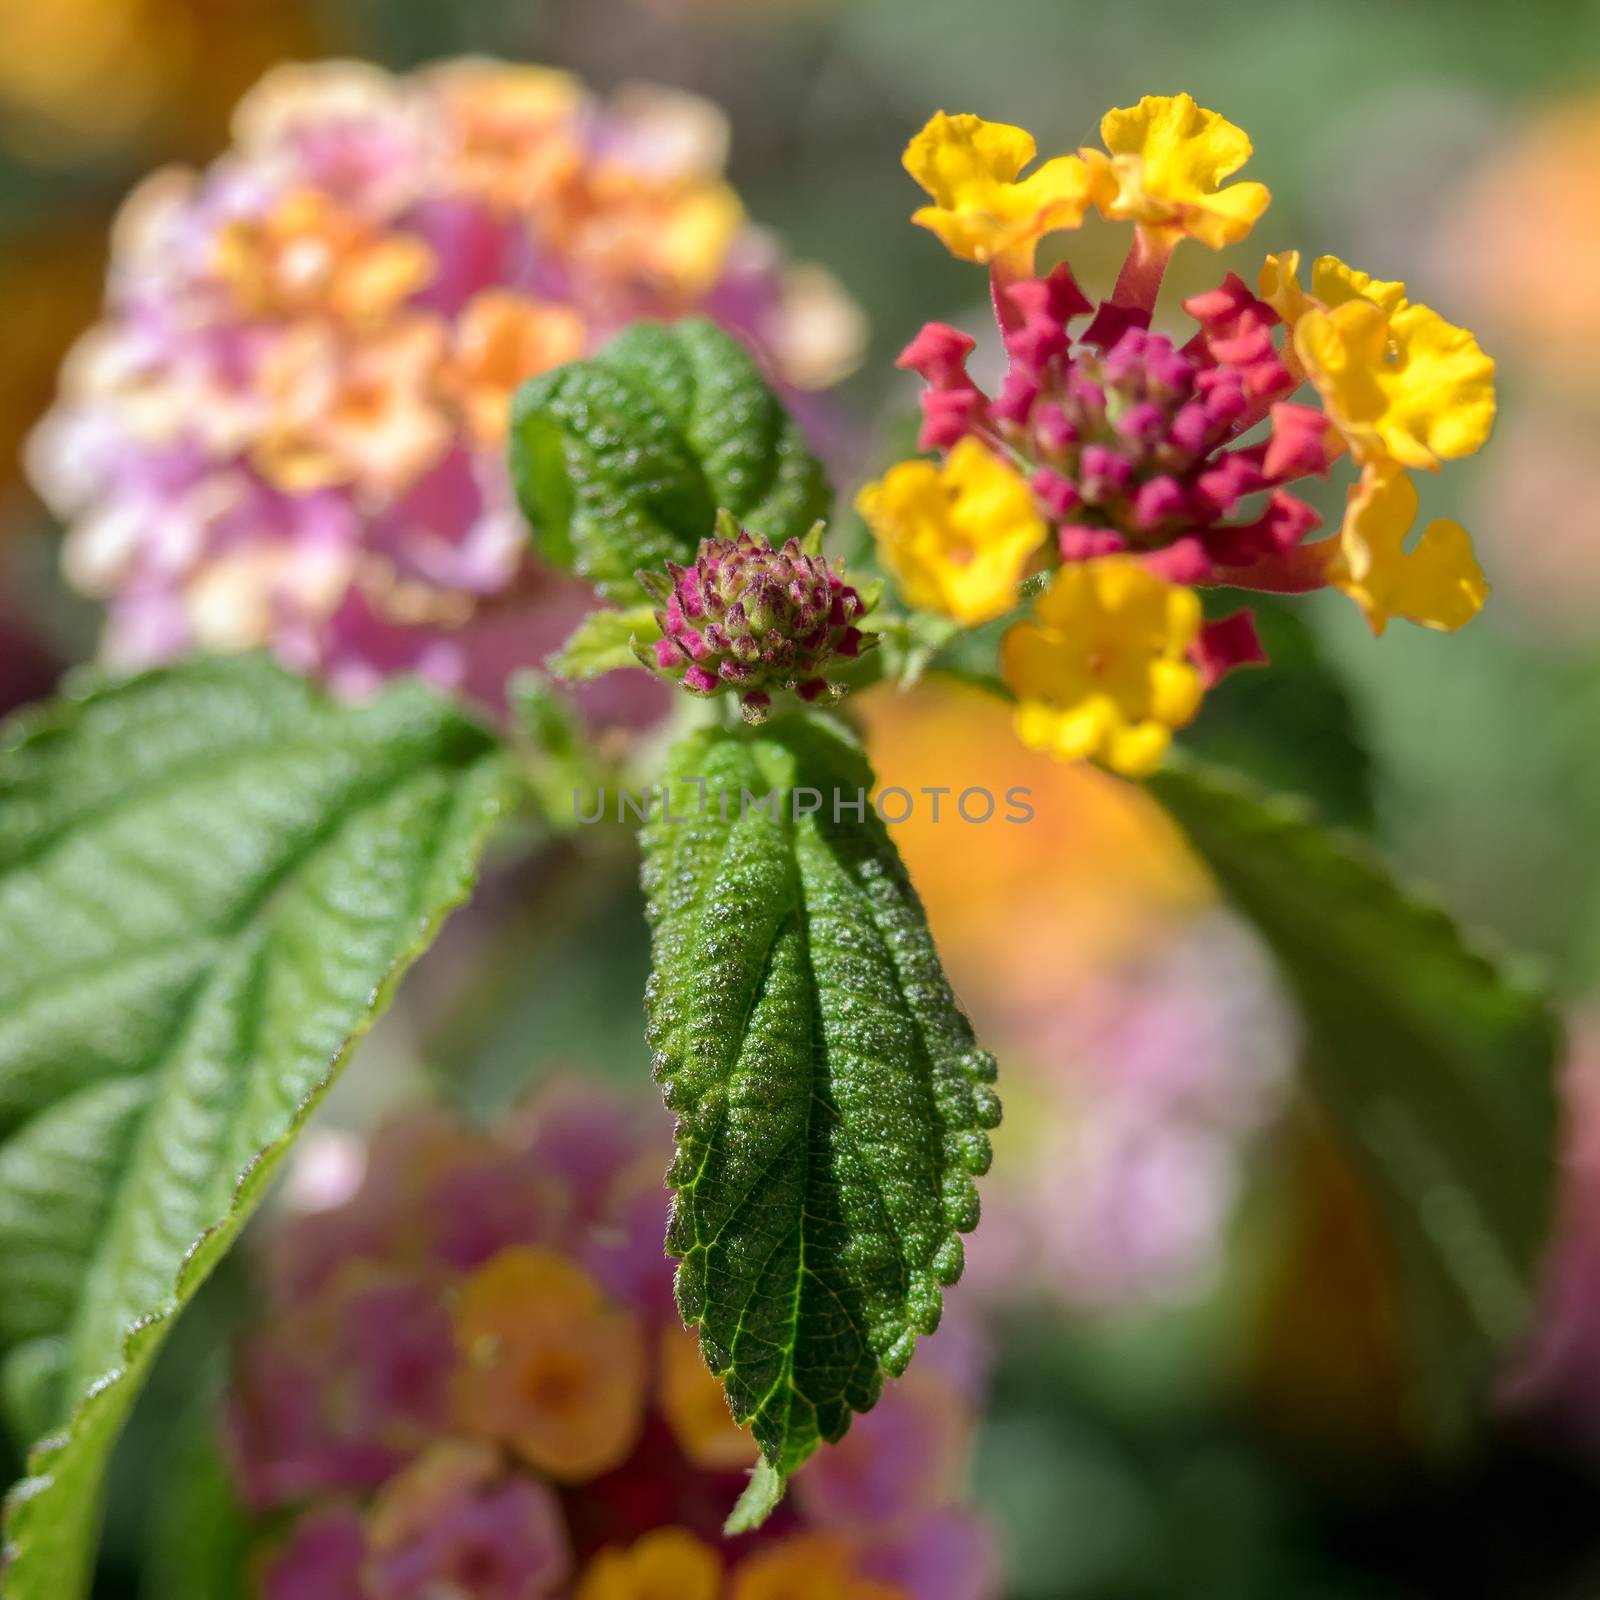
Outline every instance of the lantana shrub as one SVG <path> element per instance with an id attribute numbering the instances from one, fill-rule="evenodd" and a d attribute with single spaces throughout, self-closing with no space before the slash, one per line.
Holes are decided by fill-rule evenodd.
<path id="1" fill-rule="evenodd" d="M 971 1394 L 926 1346 L 962 1276 L 1000 1113 L 999 1071 L 948 982 L 851 708 L 950 677 L 1006 703 L 1023 745 L 1141 781 L 1269 952 L 1296 1014 L 1306 1114 L 1352 1167 L 1409 1275 L 1432 1393 L 1459 1417 L 1480 1411 L 1501 1354 L 1522 1333 L 1551 1197 L 1555 1030 L 1545 1003 L 1302 801 L 1204 761 L 1206 717 L 1269 672 L 1262 636 L 1295 628 L 1294 596 L 1337 590 L 1380 632 L 1396 617 L 1448 632 L 1471 621 L 1488 592 L 1460 525 L 1418 519 L 1417 481 L 1483 444 L 1494 416 L 1493 365 L 1473 337 L 1387 279 L 1285 248 L 1174 308 L 1160 302 L 1173 251 L 1236 246 L 1269 224 L 1244 131 L 1180 93 L 1107 113 L 1098 145 L 1042 161 L 1021 128 L 941 111 L 908 144 L 905 165 L 929 198 L 913 220 L 987 275 L 1008 371 L 991 393 L 969 375 L 972 335 L 935 323 L 900 358 L 924 383 L 921 456 L 882 469 L 857 497 L 872 553 L 827 554 L 835 498 L 799 388 L 835 376 L 855 339 L 847 305 L 813 276 L 795 282 L 721 183 L 715 114 L 675 99 L 603 107 L 562 75 L 465 62 L 401 81 L 346 66 L 274 78 L 241 108 L 234 151 L 206 174 L 144 191 L 118 233 L 107 323 L 73 359 L 34 468 L 70 526 L 68 573 L 109 603 L 106 663 L 0 733 L 0 1393 L 13 1428 L 36 1441 L 5 1513 L 7 1597 L 66 1600 L 88 1593 L 106 1459 L 171 1323 L 225 1253 L 346 1060 L 494 849 L 511 859 L 598 817 L 639 859 L 652 952 L 640 1056 L 675 1123 L 670 1156 L 618 1118 L 545 1102 L 492 1133 L 427 1113 L 374 1137 L 362 1188 L 337 1211 L 270 1228 L 264 1314 L 237 1346 L 225 1412 L 229 1470 L 256 1528 L 254 1576 L 264 1595 L 634 1595 L 919 1597 L 990 1592 L 985 1534 L 955 1503 Z M 1110 286 L 1038 257 L 1093 212 L 1128 229 L 1128 260 Z M 1337 474 L 1346 489 L 1340 526 L 1321 537 L 1305 483 Z M 1220 1118 L 1228 1138 L 1288 1095 L 1265 1077 Z M 1276 773 L 1273 722 L 1259 718 L 1233 748 Z M 558 596 L 553 637 L 521 607 Z M 491 618 L 506 652 L 478 651 Z"/>

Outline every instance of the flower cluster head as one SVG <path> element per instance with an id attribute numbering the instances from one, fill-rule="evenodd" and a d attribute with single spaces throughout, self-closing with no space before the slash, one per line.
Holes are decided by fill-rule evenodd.
<path id="1" fill-rule="evenodd" d="M 256 1570 L 263 1600 L 547 1600 L 785 1600 L 984 1600 L 995 1591 L 987 1529 L 957 1503 L 971 1432 L 971 1363 L 933 1359 L 890 1389 L 841 1445 L 815 1458 L 759 1533 L 728 1541 L 719 1526 L 758 1454 L 676 1314 L 663 1246 L 665 1125 L 579 1084 L 555 1081 L 496 1133 L 472 1131 L 440 1112 L 413 1112 L 371 1140 L 361 1185 L 339 1204 L 284 1223 L 266 1243 L 266 1313 L 238 1348 L 222 1420 L 227 1458 L 242 1505 L 260 1522 Z"/>
<path id="2" fill-rule="evenodd" d="M 502 457 L 511 395 L 524 379 L 586 353 L 630 320 L 707 314 L 748 340 L 790 390 L 826 386 L 851 365 L 861 334 L 859 314 L 822 273 L 786 266 L 771 239 L 751 226 L 722 175 L 727 129 L 710 104 L 669 90 L 629 89 L 603 104 L 561 72 L 466 59 L 399 78 L 354 62 L 278 68 L 237 107 L 233 147 L 203 173 L 163 171 L 131 196 L 114 231 L 106 317 L 68 357 L 59 402 L 29 449 L 32 480 L 68 527 L 64 561 L 71 583 L 110 604 L 105 653 L 118 664 L 144 665 L 193 649 L 271 648 L 287 663 L 356 693 L 403 669 L 494 699 L 509 667 L 542 661 L 585 610 L 588 591 L 531 560 Z"/>
<path id="3" fill-rule="evenodd" d="M 704 540 L 691 567 L 668 562 L 666 575 L 640 571 L 637 579 L 662 606 L 655 614 L 661 637 L 650 646 L 637 646 L 641 660 L 695 695 L 712 696 L 726 690 L 737 693 L 745 720 L 759 725 L 769 713 L 773 691 L 793 691 L 806 703 L 839 696 L 844 690 L 826 676 L 831 665 L 856 659 L 877 640 L 857 627 L 872 603 L 834 572 L 819 552 L 821 525 L 802 541 L 791 538 L 779 549 L 740 527 L 723 512 L 716 537 Z"/>
<path id="4" fill-rule="evenodd" d="M 1245 239 L 1270 202 L 1262 184 L 1231 180 L 1252 152 L 1243 130 L 1180 93 L 1109 112 L 1101 124 L 1103 146 L 1057 157 L 1022 177 L 1036 146 L 1023 130 L 940 112 L 909 144 L 905 165 L 934 201 L 914 215 L 959 257 L 988 265 L 1008 371 L 995 393 L 986 392 L 967 371 L 977 341 L 947 324 L 928 324 L 899 359 L 925 381 L 920 446 L 941 458 L 902 463 L 864 490 L 858 503 L 909 603 L 970 625 L 1002 617 L 1017 607 L 1025 578 L 1041 582 L 1034 616 L 1009 634 L 1001 662 L 1026 742 L 1138 775 L 1151 771 L 1206 689 L 1232 667 L 1265 660 L 1248 612 L 1202 622 L 1196 586 L 1283 593 L 1335 587 L 1355 599 L 1376 634 L 1396 615 L 1437 629 L 1458 629 L 1479 611 L 1488 591 L 1463 528 L 1437 520 L 1412 539 L 1419 501 L 1408 472 L 1432 471 L 1481 447 L 1494 421 L 1493 364 L 1471 335 L 1387 283 L 1324 256 L 1302 286 L 1296 252 L 1268 256 L 1254 291 L 1235 275 L 1182 303 L 1189 326 L 1174 334 L 1155 326 L 1158 294 L 1173 250 L 1187 238 L 1217 250 Z M 1045 236 L 1078 226 L 1090 210 L 1134 225 L 1130 253 L 1108 298 L 1092 301 L 1064 262 L 1040 274 L 1036 250 Z M 1313 539 L 1321 518 L 1293 487 L 1347 459 L 1354 471 L 1344 521 L 1335 537 Z"/>

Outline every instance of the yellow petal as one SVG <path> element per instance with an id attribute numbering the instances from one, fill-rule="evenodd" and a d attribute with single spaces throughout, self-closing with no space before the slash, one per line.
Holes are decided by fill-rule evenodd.
<path id="1" fill-rule="evenodd" d="M 1115 771 L 1127 777 L 1140 778 L 1149 776 L 1158 768 L 1171 743 L 1171 730 L 1159 722 L 1149 721 L 1120 729 L 1111 737 L 1106 754 L 1107 764 Z"/>
<path id="2" fill-rule="evenodd" d="M 1425 305 L 1408 304 L 1390 316 L 1375 302 L 1360 296 L 1327 310 L 1312 310 L 1302 316 L 1295 330 L 1295 348 L 1330 417 L 1362 462 L 1389 460 L 1410 468 L 1437 470 L 1441 461 L 1470 455 L 1486 440 L 1495 416 L 1494 365 L 1468 330 L 1452 326 Z"/>
<path id="3" fill-rule="evenodd" d="M 1312 303 L 1298 281 L 1300 252 L 1293 250 L 1267 255 L 1258 278 L 1258 292 L 1261 298 L 1274 309 L 1291 329 Z"/>
<path id="4" fill-rule="evenodd" d="M 1023 129 L 965 114 L 951 117 L 940 111 L 910 142 L 903 158 L 907 170 L 935 201 L 914 213 L 913 221 L 935 233 L 955 256 L 981 263 L 993 263 L 1017 274 L 1031 274 L 1036 243 L 1047 232 L 1078 226 L 1089 203 L 1087 170 L 1079 157 L 1065 156 L 1049 161 L 1022 181 L 1017 177 L 1036 152 L 1035 140 Z"/>
<path id="5" fill-rule="evenodd" d="M 1331 255 L 1323 255 L 1314 263 L 1312 271 L 1312 295 L 1327 309 L 1357 298 L 1367 299 L 1391 315 L 1407 306 L 1406 286 L 1403 282 L 1379 280 L 1360 270 L 1353 268 Z"/>
<path id="6" fill-rule="evenodd" d="M 1153 719 L 1171 728 L 1186 725 L 1197 714 L 1202 698 L 1202 685 L 1197 669 L 1185 661 L 1157 660 L 1149 668 L 1150 708 Z"/>
<path id="7" fill-rule="evenodd" d="M 1012 627 L 1001 641 L 999 660 L 1002 679 L 1019 702 L 1013 725 L 1022 743 L 1064 759 L 1094 758 L 1129 776 L 1147 776 L 1164 756 L 1172 730 L 1193 720 L 1203 695 L 1200 674 L 1187 657 L 1201 623 L 1201 603 L 1193 591 L 1166 583 L 1129 557 L 1114 557 L 1063 567 L 1035 604 L 1032 616 Z"/>
<path id="8" fill-rule="evenodd" d="M 903 462 L 859 493 L 857 507 L 876 537 L 881 561 L 896 579 L 908 604 L 947 616 L 969 626 L 1001 616 L 1016 604 L 1017 590 L 1031 558 L 1049 534 L 1022 476 L 970 435 L 958 441 L 942 465 L 924 461 Z"/>
<path id="9" fill-rule="evenodd" d="M 1337 555 L 1330 570 L 1330 581 L 1358 602 L 1375 634 L 1381 635 L 1391 617 L 1398 616 L 1440 631 L 1455 631 L 1477 616 L 1487 598 L 1488 584 L 1474 556 L 1469 535 L 1458 523 L 1442 519 L 1431 522 L 1410 552 L 1404 546 L 1416 519 L 1419 495 L 1406 473 L 1387 465 L 1369 469 L 1351 490 Z"/>
<path id="10" fill-rule="evenodd" d="M 1270 192 L 1260 183 L 1243 182 L 1223 187 L 1223 180 L 1243 166 L 1253 150 L 1247 134 L 1217 113 L 1201 107 L 1188 94 L 1144 97 L 1136 106 L 1112 110 L 1100 124 L 1106 152 L 1084 150 L 1095 201 L 1106 216 L 1175 231 L 1217 248 L 1242 240 L 1270 202 Z"/>
<path id="11" fill-rule="evenodd" d="M 936 112 L 908 145 L 902 161 L 908 173 L 943 207 L 955 207 L 964 196 L 992 185 L 1011 183 L 1036 153 L 1036 141 L 1021 127 L 988 121 L 971 114 L 952 115 Z"/>

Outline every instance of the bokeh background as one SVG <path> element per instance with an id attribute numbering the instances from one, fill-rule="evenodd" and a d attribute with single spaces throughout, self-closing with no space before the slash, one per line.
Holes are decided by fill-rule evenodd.
<path id="1" fill-rule="evenodd" d="M 991 1374 L 971 1473 L 1016 1598 L 1600 1595 L 1600 1133 L 1600 1033 L 1590 1021 L 1600 988 L 1600 24 L 1591 0 L 1347 0 L 1344 5 L 1171 0 L 469 0 L 0 0 L 0 700 L 15 706 L 94 653 L 100 614 L 58 577 L 59 533 L 22 477 L 22 442 L 50 402 L 63 351 L 97 315 L 114 209 L 149 169 L 218 154 L 236 97 L 277 61 L 349 55 L 399 70 L 465 52 L 563 66 L 605 92 L 641 77 L 705 94 L 731 119 L 731 177 L 753 217 L 832 272 L 865 311 L 870 343 L 830 422 L 846 476 L 904 447 L 916 387 L 891 360 L 926 317 L 982 326 L 983 282 L 906 221 L 918 196 L 898 164 L 906 137 L 938 106 L 1025 124 L 1048 152 L 1085 143 L 1105 107 L 1184 88 L 1250 130 L 1275 205 L 1250 240 L 1221 263 L 1195 248 L 1176 269 L 1195 288 L 1285 245 L 1339 253 L 1473 327 L 1500 362 L 1502 417 L 1492 444 L 1423 504 L 1472 528 L 1495 598 L 1457 638 L 1397 626 L 1376 644 L 1345 601 L 1317 596 L 1278 650 L 1290 668 L 1316 657 L 1327 671 L 1248 694 L 1202 733 L 1219 752 L 1252 745 L 1251 718 L 1272 729 L 1280 775 L 1381 846 L 1485 937 L 1519 953 L 1553 986 L 1572 1023 L 1564 1212 L 1540 1330 L 1509 1367 L 1496 1417 L 1471 1439 L 1440 1443 L 1419 1415 L 1390 1264 L 1356 1190 L 1294 1092 L 1296 1033 L 1264 957 L 1218 907 L 1202 872 L 1135 790 L 1030 758 L 1010 740 L 1004 712 L 963 691 L 929 689 L 862 709 L 887 782 L 1031 784 L 1037 822 L 964 840 L 910 824 L 901 838 L 963 998 L 1007 1069 L 1007 1113 L 964 1297 L 986 1330 Z M 334 1140 L 431 1085 L 490 1116 L 555 1066 L 646 1089 L 637 999 L 647 959 L 627 852 L 580 835 L 510 865 L 363 1054 L 321 1131 Z M 161 1489 L 147 1462 L 166 1455 L 199 1357 L 242 1315 L 247 1264 L 224 1272 L 180 1334 L 120 1455 L 101 1581 L 106 1596 L 139 1593 Z M 1108 283 L 1116 244 L 1091 227 L 1072 244 L 1080 279 Z"/>

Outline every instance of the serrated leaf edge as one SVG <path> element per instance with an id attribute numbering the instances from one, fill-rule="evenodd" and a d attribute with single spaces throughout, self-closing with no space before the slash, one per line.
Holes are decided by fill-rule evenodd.
<path id="1" fill-rule="evenodd" d="M 445 919 L 469 898 L 478 878 L 475 865 L 497 821 L 509 807 L 512 777 L 502 764 L 496 781 L 482 797 L 477 822 L 462 840 L 462 868 L 449 893 L 419 919 L 413 941 L 399 954 L 369 994 L 366 1013 L 331 1058 L 316 1085 L 300 1100 L 283 1132 L 256 1152 L 236 1180 L 230 1209 L 201 1232 L 186 1250 L 175 1273 L 172 1298 L 136 1319 L 123 1333 L 123 1361 L 88 1385 L 62 1429 L 35 1442 L 27 1452 L 25 1475 L 7 1491 L 0 1514 L 5 1536 L 0 1546 L 0 1577 L 14 1577 L 17 1564 L 27 1558 L 27 1519 L 33 1507 L 56 1483 L 50 1464 L 70 1448 L 96 1410 L 129 1376 L 205 1278 L 260 1199 L 260 1190 L 361 1042 L 387 1008 L 402 977 L 428 947 Z M 162 667 L 117 679 L 93 667 L 54 700 L 10 718 L 11 739 L 0 739 L 0 753 L 11 754 L 60 729 L 71 715 L 106 695 L 127 691 L 162 676 Z M 504 761 L 490 752 L 483 763 Z"/>

